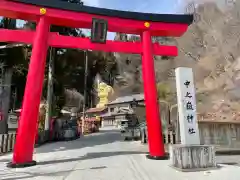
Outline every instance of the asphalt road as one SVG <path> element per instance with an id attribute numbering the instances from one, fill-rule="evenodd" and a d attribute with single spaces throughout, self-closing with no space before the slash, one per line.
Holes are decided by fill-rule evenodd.
<path id="1" fill-rule="evenodd" d="M 5 164 L 10 161 L 12 155 L 10 154 L 0 157 L 0 180 L 76 180 L 123 180 L 127 179 L 132 180 L 188 180 L 192 179 L 197 180 L 240 180 L 240 156 L 217 156 L 217 162 L 222 163 L 220 169 L 203 172 L 197 172 L 185 173 L 177 171 L 169 166 L 170 162 L 169 160 L 163 161 L 156 161 L 147 159 L 145 154 L 147 150 L 146 146 L 141 145 L 140 142 L 128 142 L 124 141 L 119 132 L 119 131 L 113 128 L 103 128 L 100 133 L 98 133 L 86 136 L 74 141 L 64 142 L 59 142 L 45 145 L 40 147 L 35 150 L 34 159 L 38 162 L 37 166 L 21 169 L 8 169 Z"/>

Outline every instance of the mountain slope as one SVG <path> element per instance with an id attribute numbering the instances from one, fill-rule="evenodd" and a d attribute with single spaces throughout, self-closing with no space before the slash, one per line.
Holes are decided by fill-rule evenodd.
<path id="1" fill-rule="evenodd" d="M 153 38 L 153 41 L 156 41 L 162 44 L 176 44 L 179 49 L 179 56 L 175 58 L 155 57 L 156 83 L 165 82 L 169 84 L 173 92 L 175 92 L 175 86 L 174 69 L 181 66 L 193 68 L 195 77 L 196 88 L 198 93 L 199 107 L 199 111 L 203 110 L 203 112 L 210 111 L 215 111 L 214 107 L 221 102 L 224 102 L 230 108 L 227 111 L 237 111 L 239 107 L 236 103 L 240 98 L 240 2 L 235 2 L 235 4 L 230 6 L 219 6 L 213 2 L 204 2 L 198 5 L 197 12 L 198 21 L 191 25 L 187 33 L 182 37 L 174 39 L 172 38 Z M 115 81 L 115 88 L 124 95 L 129 95 L 135 90 L 142 92 L 141 64 L 141 60 L 140 56 L 134 55 L 124 55 L 116 53 L 115 56 L 118 62 L 119 72 L 119 76 L 118 81 Z M 127 41 L 138 40 L 138 38 L 128 37 L 126 35 L 118 34 L 117 33 L 116 40 Z M 202 103 L 209 109 L 200 108 Z M 131 63 L 126 63 L 126 60 L 130 60 Z M 120 85 L 123 82 L 124 86 Z"/>

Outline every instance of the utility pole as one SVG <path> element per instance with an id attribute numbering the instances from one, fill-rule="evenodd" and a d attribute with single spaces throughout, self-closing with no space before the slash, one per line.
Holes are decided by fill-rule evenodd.
<path id="1" fill-rule="evenodd" d="M 4 117 L 4 97 L 5 93 L 4 88 L 4 65 L 2 62 L 0 65 L 0 134 L 7 134 L 7 121 L 5 121 L 6 119 Z"/>
<path id="2" fill-rule="evenodd" d="M 55 51 L 51 46 L 50 51 L 49 63 L 48 70 L 48 77 L 47 94 L 47 99 L 46 108 L 45 125 L 45 138 L 47 135 L 47 140 L 49 136 L 50 124 L 52 112 L 52 108 L 53 92 L 53 80 L 54 64 L 54 59 Z"/>
<path id="3" fill-rule="evenodd" d="M 84 81 L 84 96 L 83 107 L 83 111 L 82 126 L 82 134 L 84 134 L 85 119 L 86 109 L 86 103 L 87 89 L 87 85 L 88 69 L 88 50 L 84 51 L 85 53 L 85 66 Z"/>
<path id="4" fill-rule="evenodd" d="M 17 88 L 15 87 L 13 95 L 13 108 L 11 109 L 15 110 L 16 106 L 17 94 Z"/>

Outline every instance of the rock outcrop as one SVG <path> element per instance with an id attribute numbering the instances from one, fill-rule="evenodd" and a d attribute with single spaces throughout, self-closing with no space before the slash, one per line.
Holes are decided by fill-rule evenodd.
<path id="1" fill-rule="evenodd" d="M 222 1 L 217 4 L 213 2 L 199 2 L 196 12 L 199 20 L 190 26 L 188 31 L 182 38 L 162 38 L 164 37 L 153 38 L 153 41 L 156 41 L 162 44 L 176 44 L 179 49 L 179 56 L 175 58 L 161 57 L 155 57 L 156 83 L 165 82 L 171 87 L 173 94 L 175 94 L 175 85 L 174 68 L 181 66 L 190 67 L 194 70 L 197 93 L 197 97 L 199 102 L 199 111 L 208 112 L 216 112 L 215 108 L 217 104 L 224 102 L 224 106 L 219 106 L 221 107 L 217 110 L 223 114 L 229 114 L 228 117 L 232 116 L 232 112 L 238 111 L 240 107 L 237 102 L 240 98 L 240 15 L 240 2 L 234 1 L 229 2 L 223 6 Z M 141 57 L 138 55 L 130 55 L 115 53 L 119 74 L 116 78 L 114 89 L 121 95 L 128 95 L 134 93 L 143 92 L 141 73 Z M 115 40 L 126 41 L 136 41 L 140 38 L 136 36 L 129 36 L 122 34 L 117 34 Z M 227 106 L 228 110 L 222 110 Z M 204 109 L 203 106 L 208 107 L 208 109 Z M 174 104 L 176 102 L 170 102 Z"/>

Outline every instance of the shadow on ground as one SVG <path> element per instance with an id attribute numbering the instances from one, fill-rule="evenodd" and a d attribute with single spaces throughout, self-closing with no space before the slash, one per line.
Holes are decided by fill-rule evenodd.
<path id="1" fill-rule="evenodd" d="M 220 156 L 220 155 L 216 157 L 217 164 L 223 165 L 238 166 L 239 168 L 240 164 L 240 156 L 238 155 L 224 155 Z"/>
<path id="2" fill-rule="evenodd" d="M 104 166 L 100 166 L 98 167 L 92 167 L 85 169 L 80 169 L 61 171 L 57 172 L 45 173 L 35 173 L 29 172 L 30 170 L 21 174 L 22 173 L 18 173 L 18 177 L 10 177 L 16 175 L 16 172 L 10 173 L 5 173 L 1 175 L 1 173 L 0 172 L 1 180 L 14 180 L 19 179 L 17 180 L 23 179 L 37 177 L 44 176 L 42 177 L 51 176 L 66 176 L 70 173 L 74 171 L 88 170 L 92 170 L 92 171 L 101 169 L 105 169 L 109 167 Z M 99 158 L 115 156 L 122 155 L 140 154 L 144 154 L 143 152 L 129 151 L 121 151 L 119 152 L 105 152 L 93 153 L 89 153 L 84 156 L 80 157 L 65 159 L 58 160 L 46 161 L 38 162 L 37 165 L 38 166 L 61 163 L 71 162 L 84 160 L 95 159 Z"/>
<path id="3" fill-rule="evenodd" d="M 22 173 L 18 173 L 18 177 L 16 178 L 17 177 L 12 177 L 10 176 L 14 176 L 17 174 L 13 172 L 14 173 L 8 173 L 0 174 L 2 178 L 0 179 L 3 180 L 16 180 L 27 179 L 37 177 L 51 177 L 62 176 L 67 177 L 68 175 L 69 174 L 74 171 L 81 171 L 88 170 L 92 170 L 94 174 L 94 170 L 99 169 L 97 170 L 101 169 L 105 169 L 108 167 L 104 166 L 100 166 L 102 167 L 94 167 L 82 169 L 69 170 L 56 172 L 48 173 L 37 173 L 25 172 L 21 174 Z"/>
<path id="4" fill-rule="evenodd" d="M 99 133 L 91 134 L 92 135 L 87 135 L 76 140 L 70 141 L 52 142 L 36 148 L 36 152 L 37 154 L 53 152 L 65 151 L 84 148 L 88 147 L 92 147 L 100 145 L 110 144 L 115 142 L 119 142 L 123 141 L 123 138 L 120 133 L 119 130 L 113 129 L 102 129 Z M 80 160 L 89 159 L 119 155 L 130 154 L 142 154 L 146 152 L 143 150 L 140 152 L 136 152 L 133 150 L 134 151 L 113 152 L 90 153 L 82 157 L 80 157 L 72 159 L 59 160 L 59 162 L 56 161 L 52 162 L 50 161 L 37 163 L 40 165 L 46 163 L 44 164 L 60 163 L 72 161 L 76 161 Z M 0 162 L 9 162 L 12 160 L 8 158 L 4 158 L 6 159 L 0 159 Z"/>
<path id="5" fill-rule="evenodd" d="M 116 142 L 123 141 L 123 137 L 121 137 L 119 130 L 113 130 L 109 129 L 111 130 L 102 130 L 98 133 L 87 135 L 76 140 L 70 141 L 53 142 L 53 143 L 46 144 L 36 149 L 36 153 L 45 153 L 57 151 L 64 151 L 68 150 L 79 149 L 87 147 L 91 147 L 101 145 L 108 144 Z"/>
<path id="6" fill-rule="evenodd" d="M 146 154 L 142 152 L 130 151 L 121 151 L 119 152 L 106 152 L 92 153 L 88 153 L 84 156 L 79 157 L 75 158 L 63 159 L 59 160 L 47 161 L 38 162 L 37 165 L 43 165 L 52 164 L 63 163 L 77 161 L 83 160 L 87 160 L 101 158 L 115 156 L 121 155 L 140 154 Z"/>

